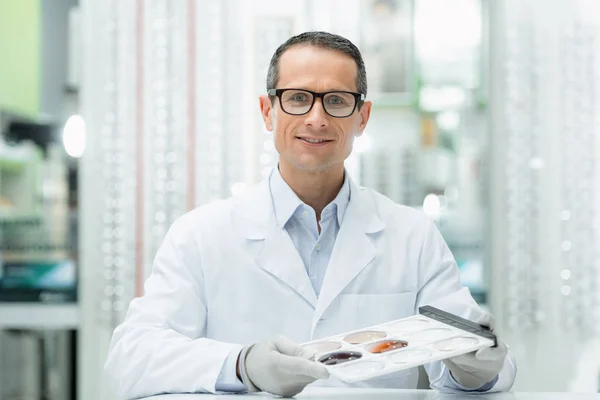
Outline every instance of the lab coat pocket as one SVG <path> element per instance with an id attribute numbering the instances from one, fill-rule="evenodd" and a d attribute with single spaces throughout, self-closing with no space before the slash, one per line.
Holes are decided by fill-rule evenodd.
<path id="1" fill-rule="evenodd" d="M 340 297 L 340 308 L 345 319 L 346 324 L 353 327 L 351 329 L 358 329 L 369 326 L 388 322 L 392 320 L 408 317 L 414 314 L 416 296 L 416 292 L 403 292 L 405 293 L 387 294 L 342 294 Z"/>

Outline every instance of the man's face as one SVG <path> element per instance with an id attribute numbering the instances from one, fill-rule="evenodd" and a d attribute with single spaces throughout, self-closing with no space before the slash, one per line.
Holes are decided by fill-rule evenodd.
<path id="1" fill-rule="evenodd" d="M 372 102 L 365 102 L 359 111 L 357 107 L 351 116 L 344 118 L 336 118 L 327 114 L 323 108 L 322 99 L 316 99 L 312 109 L 307 114 L 298 116 L 286 114 L 281 108 L 278 97 L 272 104 L 268 96 L 261 96 L 260 100 L 261 110 L 266 128 L 274 133 L 275 146 L 280 156 L 280 162 L 283 166 L 310 172 L 321 172 L 337 167 L 343 168 L 343 162 L 351 154 L 354 138 L 362 134 L 369 118 Z M 281 57 L 279 63 L 279 78 L 276 88 L 281 89 L 289 88 L 310 90 L 315 92 L 340 91 L 357 92 L 356 82 L 357 66 L 351 57 L 339 52 L 307 45 L 297 45 L 288 49 Z M 308 143 L 306 139 L 328 140 L 323 143 Z"/>

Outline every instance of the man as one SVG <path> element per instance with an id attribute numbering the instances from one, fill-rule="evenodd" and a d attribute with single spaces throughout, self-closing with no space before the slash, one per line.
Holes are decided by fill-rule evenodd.
<path id="1" fill-rule="evenodd" d="M 369 119 L 372 103 L 364 100 L 367 90 L 365 67 L 358 49 L 347 39 L 324 32 L 309 32 L 293 37 L 279 47 L 272 58 L 267 79 L 267 95 L 260 97 L 260 107 L 266 128 L 273 132 L 280 163 L 267 180 L 251 190 L 236 197 L 200 207 L 174 222 L 157 254 L 143 297 L 133 300 L 124 323 L 115 330 L 105 370 L 120 396 L 130 398 L 173 392 L 264 391 L 289 397 L 298 393 L 308 384 L 341 385 L 297 343 L 300 343 L 416 314 L 418 307 L 428 304 L 489 326 L 491 318 L 480 309 L 465 288 L 461 288 L 457 266 L 435 225 L 418 211 L 398 205 L 374 191 L 356 186 L 344 172 L 344 161 L 351 152 L 354 138 L 361 135 Z M 447 392 L 467 391 L 482 392 L 509 390 L 515 378 L 515 363 L 501 340 L 497 347 L 425 365 L 432 387 Z M 358 383 L 353 386 L 415 388 L 418 370 L 414 369 Z"/>

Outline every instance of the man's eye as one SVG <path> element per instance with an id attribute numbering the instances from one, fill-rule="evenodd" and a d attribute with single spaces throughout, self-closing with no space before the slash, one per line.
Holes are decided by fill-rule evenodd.
<path id="1" fill-rule="evenodd" d="M 336 95 L 332 95 L 328 97 L 327 98 L 327 103 L 332 106 L 347 106 L 351 104 L 351 101 L 341 96 Z"/>
<path id="2" fill-rule="evenodd" d="M 307 100 L 307 96 L 303 94 L 294 94 L 296 95 L 292 95 L 290 99 L 292 101 L 297 101 L 302 102 L 300 101 L 305 101 Z"/>

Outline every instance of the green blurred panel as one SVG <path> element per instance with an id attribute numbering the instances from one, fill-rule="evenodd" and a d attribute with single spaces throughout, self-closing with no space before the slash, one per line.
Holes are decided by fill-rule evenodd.
<path id="1" fill-rule="evenodd" d="M 41 21 L 39 0 L 0 0 L 0 109 L 36 117 L 40 109 L 40 31 Z"/>

